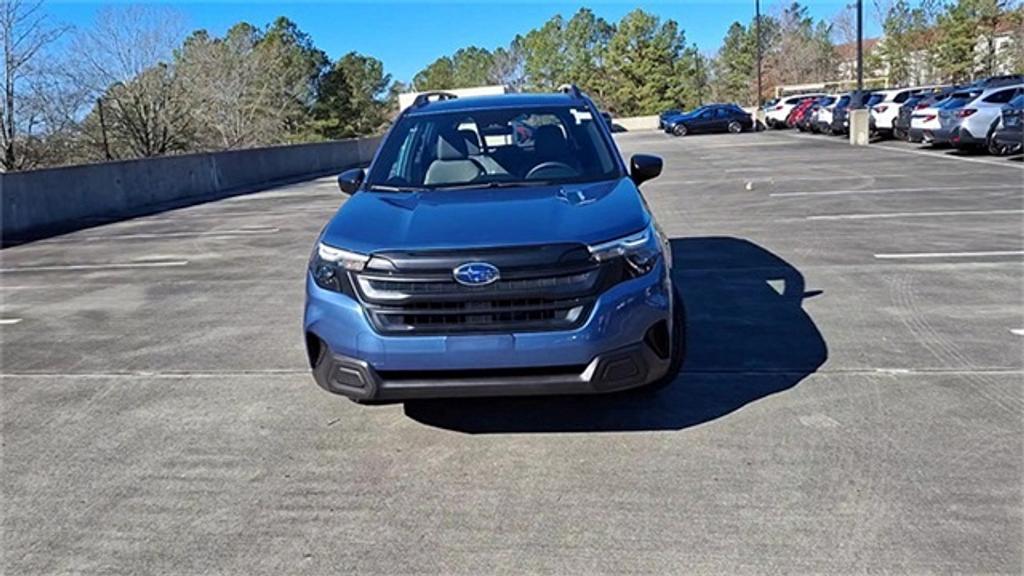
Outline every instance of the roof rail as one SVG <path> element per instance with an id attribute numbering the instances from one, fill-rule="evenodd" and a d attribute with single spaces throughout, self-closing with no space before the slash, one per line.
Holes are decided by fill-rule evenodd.
<path id="1" fill-rule="evenodd" d="M 583 98 L 584 96 L 582 92 L 577 85 L 570 83 L 559 85 L 558 90 L 559 92 L 571 95 L 577 98 Z"/>
<path id="2" fill-rule="evenodd" d="M 427 91 L 417 95 L 411 107 L 419 107 L 433 101 L 442 101 L 456 99 L 459 97 L 451 92 L 437 91 Z"/>

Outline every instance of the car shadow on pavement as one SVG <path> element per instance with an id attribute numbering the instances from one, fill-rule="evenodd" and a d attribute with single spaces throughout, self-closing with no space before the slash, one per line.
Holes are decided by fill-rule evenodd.
<path id="1" fill-rule="evenodd" d="M 777 255 L 749 241 L 730 237 L 704 237 L 673 240 L 674 280 L 681 291 L 687 311 L 687 356 L 682 370 L 671 384 L 659 390 L 640 389 L 605 395 L 508 398 L 451 399 L 405 402 L 406 415 L 426 425 L 469 433 L 505 433 L 678 430 L 716 420 L 758 400 L 792 388 L 826 362 L 828 346 L 801 303 L 821 292 L 806 292 L 802 274 Z"/>

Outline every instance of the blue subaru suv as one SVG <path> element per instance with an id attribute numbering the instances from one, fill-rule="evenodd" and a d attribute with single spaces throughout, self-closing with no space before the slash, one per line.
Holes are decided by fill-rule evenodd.
<path id="1" fill-rule="evenodd" d="M 519 94 L 466 98 L 440 93 L 423 94 L 397 118 L 367 170 L 352 169 L 338 176 L 340 189 L 351 196 L 322 231 L 308 266 L 304 323 L 307 353 L 315 380 L 322 388 L 363 402 L 443 397 L 600 393 L 671 381 L 681 365 L 684 347 L 683 306 L 672 285 L 670 248 L 637 187 L 660 174 L 663 161 L 655 156 L 634 155 L 627 170 L 598 108 L 574 86 L 553 94 Z"/>

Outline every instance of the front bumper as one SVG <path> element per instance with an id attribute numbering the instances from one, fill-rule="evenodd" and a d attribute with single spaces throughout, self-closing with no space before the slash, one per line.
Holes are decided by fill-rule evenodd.
<path id="1" fill-rule="evenodd" d="M 434 397 L 605 392 L 639 386 L 656 380 L 666 373 L 670 361 L 658 355 L 645 339 L 656 326 L 670 327 L 672 316 L 672 287 L 663 261 L 645 276 L 616 284 L 598 298 L 586 322 L 577 329 L 551 332 L 493 333 L 383 336 L 373 329 L 361 305 L 349 296 L 319 288 L 307 273 L 304 325 L 311 367 L 318 384 L 329 391 L 358 399 L 387 400 Z"/>
<path id="2" fill-rule="evenodd" d="M 314 380 L 325 390 L 359 400 L 403 400 L 448 397 L 501 396 L 602 393 L 638 387 L 665 375 L 670 360 L 658 356 L 650 346 L 642 342 L 637 344 L 598 355 L 585 365 L 534 369 L 507 369 L 452 371 L 379 371 L 365 361 L 337 354 L 325 354 L 313 369 Z"/>

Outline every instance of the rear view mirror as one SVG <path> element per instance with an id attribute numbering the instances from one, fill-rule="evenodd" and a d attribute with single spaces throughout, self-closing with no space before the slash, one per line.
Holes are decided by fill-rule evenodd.
<path id="1" fill-rule="evenodd" d="M 365 170 L 361 168 L 347 170 L 341 173 L 337 179 L 339 188 L 345 195 L 352 195 L 359 189 L 362 184 L 365 177 Z"/>
<path id="2" fill-rule="evenodd" d="M 630 162 L 630 176 L 637 186 L 646 181 L 655 178 L 660 175 L 664 163 L 660 157 L 651 155 L 638 154 L 631 157 Z"/>

